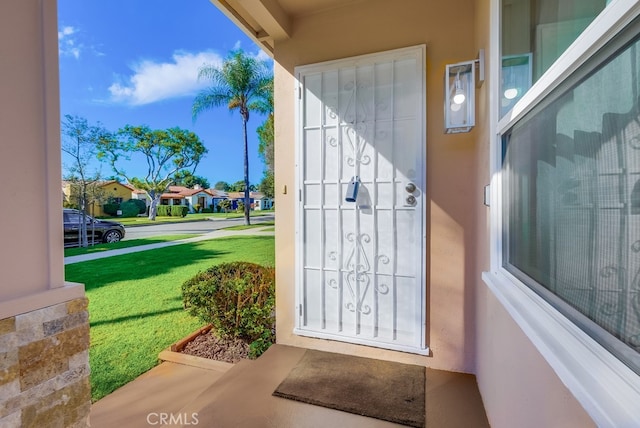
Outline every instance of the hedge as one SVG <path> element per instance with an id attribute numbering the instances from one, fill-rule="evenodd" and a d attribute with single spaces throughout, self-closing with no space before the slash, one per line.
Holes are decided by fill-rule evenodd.
<path id="1" fill-rule="evenodd" d="M 172 206 L 168 205 L 158 205 L 156 215 L 159 216 L 185 217 L 187 214 L 189 209 L 187 206 L 179 205 Z"/>
<path id="2" fill-rule="evenodd" d="M 173 217 L 185 217 L 190 209 L 186 206 L 180 205 L 173 205 L 175 206 L 170 206 L 171 210 L 170 211 L 170 215 Z"/>

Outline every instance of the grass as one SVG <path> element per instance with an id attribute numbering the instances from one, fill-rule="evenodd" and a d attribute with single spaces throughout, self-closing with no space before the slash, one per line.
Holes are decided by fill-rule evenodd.
<path id="1" fill-rule="evenodd" d="M 201 322 L 184 311 L 182 305 L 181 284 L 198 272 L 218 263 L 241 260 L 267 265 L 274 265 L 274 238 L 269 236 L 222 238 L 118 256 L 69 265 L 65 267 L 67 280 L 85 284 L 89 305 L 91 340 L 90 352 L 92 400 L 96 401 L 140 375 L 156 365 L 159 352 L 201 326 Z"/>
<path id="2" fill-rule="evenodd" d="M 231 226 L 224 229 L 226 230 L 243 230 L 262 227 L 269 226 L 274 226 L 275 222 L 271 221 L 272 222 L 265 222 L 256 224 L 246 225 L 241 225 Z"/>
<path id="3" fill-rule="evenodd" d="M 196 213 L 188 214 L 184 217 L 156 217 L 156 221 L 151 221 L 146 217 L 134 217 L 130 218 L 114 217 L 100 217 L 104 219 L 116 221 L 126 226 L 148 225 L 183 222 L 207 220 L 209 218 L 218 218 L 222 219 L 229 218 L 239 218 L 244 217 L 244 213 L 230 212 L 228 213 Z M 272 210 L 266 210 L 262 211 L 250 211 L 250 217 L 271 214 L 275 211 Z"/>
<path id="4" fill-rule="evenodd" d="M 68 248 L 64 250 L 64 257 L 72 256 L 95 253 L 111 250 L 126 248 L 163 242 L 172 241 L 194 237 L 199 235 L 193 234 L 183 234 L 179 235 L 171 235 L 159 236 L 122 241 L 106 244 L 99 244 L 85 248 Z"/>

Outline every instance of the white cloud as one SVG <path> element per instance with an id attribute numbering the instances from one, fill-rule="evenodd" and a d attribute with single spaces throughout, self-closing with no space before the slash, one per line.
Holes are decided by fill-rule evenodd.
<path id="1" fill-rule="evenodd" d="M 245 52 L 249 55 L 261 61 L 270 62 L 272 61 L 272 58 L 261 49 L 259 49 L 257 53 L 251 52 Z M 240 40 L 237 40 L 235 44 L 234 45 L 232 50 L 237 50 L 242 49 L 242 45 Z"/>
<path id="2" fill-rule="evenodd" d="M 132 105 L 143 105 L 167 99 L 192 95 L 202 88 L 207 86 L 207 82 L 198 81 L 198 71 L 205 64 L 216 66 L 222 65 L 222 58 L 217 54 L 210 52 L 193 53 L 177 52 L 173 54 L 173 61 L 161 63 L 150 61 L 143 61 L 131 67 L 134 74 L 120 82 L 113 83 L 109 88 L 112 101 L 120 102 Z"/>
<path id="3" fill-rule="evenodd" d="M 272 58 L 263 50 L 259 50 L 259 52 L 255 55 L 258 60 L 268 62 L 268 63 L 272 62 Z"/>
<path id="4" fill-rule="evenodd" d="M 77 29 L 71 26 L 65 26 L 58 32 L 59 44 L 59 56 L 72 56 L 77 59 L 79 58 L 82 50 L 82 45 L 78 45 L 74 36 L 78 31 Z"/>
<path id="5" fill-rule="evenodd" d="M 58 32 L 59 39 L 61 39 L 65 37 L 66 36 L 76 33 L 77 31 L 74 27 L 70 26 L 64 26 L 61 31 Z"/>

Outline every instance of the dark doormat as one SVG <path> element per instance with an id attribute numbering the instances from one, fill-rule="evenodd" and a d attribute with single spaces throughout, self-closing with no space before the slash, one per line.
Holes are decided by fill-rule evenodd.
<path id="1" fill-rule="evenodd" d="M 300 361 L 272 394 L 276 396 L 384 420 L 409 426 L 421 428 L 425 426 L 425 368 L 421 366 L 411 365 L 312 350 L 307 350 Z"/>

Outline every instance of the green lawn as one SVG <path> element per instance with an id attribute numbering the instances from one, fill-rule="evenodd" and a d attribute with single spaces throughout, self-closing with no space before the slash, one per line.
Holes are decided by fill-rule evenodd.
<path id="1" fill-rule="evenodd" d="M 170 247 L 95 260 L 66 266 L 66 280 L 85 284 L 89 305 L 91 332 L 90 354 L 92 399 L 96 401 L 155 366 L 159 352 L 201 326 L 200 322 L 186 313 L 182 307 L 181 286 L 184 281 L 198 272 L 218 263 L 240 260 L 269 265 L 274 265 L 274 238 L 269 236 L 232 237 L 177 245 Z"/>
<path id="2" fill-rule="evenodd" d="M 151 221 L 146 217 L 135 217 L 131 218 L 113 217 L 100 217 L 104 219 L 116 221 L 121 223 L 126 226 L 149 225 L 165 223 L 169 223 L 206 220 L 209 218 L 218 218 L 222 219 L 229 218 L 239 218 L 244 217 L 244 213 L 230 212 L 228 213 L 200 213 L 188 214 L 184 217 L 156 217 L 156 221 Z M 261 211 L 251 211 L 250 214 L 251 217 L 275 213 L 273 210 L 265 210 Z"/>
<path id="3" fill-rule="evenodd" d="M 269 226 L 274 226 L 275 223 L 272 221 L 268 222 L 265 222 L 248 225 L 241 225 L 231 226 L 224 229 L 225 230 L 244 230 L 248 229 L 259 228 Z"/>
<path id="4" fill-rule="evenodd" d="M 172 241 L 194 237 L 199 235 L 193 234 L 182 234 L 180 235 L 172 235 L 160 236 L 130 240 L 113 243 L 104 244 L 99 244 L 85 248 L 68 248 L 64 250 L 64 257 L 101 252 L 111 250 L 119 249 L 151 244 L 163 242 Z"/>

